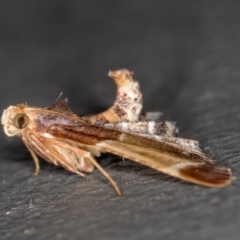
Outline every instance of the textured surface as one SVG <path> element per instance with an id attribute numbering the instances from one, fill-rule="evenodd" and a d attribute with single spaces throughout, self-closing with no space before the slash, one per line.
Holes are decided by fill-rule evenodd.
<path id="1" fill-rule="evenodd" d="M 82 114 L 96 113 L 105 109 L 112 104 L 115 94 L 114 82 L 106 77 L 108 70 L 124 67 L 135 71 L 137 77 L 141 84 L 144 96 L 144 109 L 150 111 L 159 110 L 165 113 L 164 118 L 178 122 L 181 136 L 199 140 L 205 152 L 220 164 L 230 167 L 237 178 L 232 185 L 224 189 L 210 189 L 185 183 L 129 161 L 121 162 L 120 158 L 104 155 L 99 161 L 119 184 L 124 194 L 120 199 L 103 176 L 97 170 L 85 179 L 41 161 L 42 171 L 38 177 L 31 177 L 35 165 L 19 138 L 8 139 L 1 131 L 0 164 L 0 231 L 1 239 L 113 239 L 199 239 L 238 240 L 240 233 L 240 217 L 239 213 L 240 191 L 240 165 L 239 161 L 240 131 L 240 79 L 239 60 L 240 40 L 239 27 L 240 19 L 238 1 L 155 1 L 65 1 L 19 1 L 9 0 L 0 2 L 0 97 L 0 110 L 10 105 L 27 101 L 29 105 L 48 106 L 53 103 L 61 91 L 68 97 L 73 111 Z"/>

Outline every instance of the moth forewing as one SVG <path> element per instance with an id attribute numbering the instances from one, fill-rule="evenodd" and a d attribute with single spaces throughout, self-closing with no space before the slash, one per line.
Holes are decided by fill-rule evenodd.
<path id="1" fill-rule="evenodd" d="M 135 161 L 172 176 L 177 177 L 183 180 L 210 187 L 223 187 L 229 184 L 232 179 L 231 170 L 227 168 L 215 165 L 212 160 L 205 156 L 195 144 L 188 140 L 178 138 L 178 141 L 174 141 L 174 136 L 172 142 L 169 140 L 147 137 L 125 132 L 121 132 L 117 130 L 109 129 L 98 126 L 82 124 L 78 126 L 59 126 L 55 125 L 48 129 L 51 134 L 57 138 L 66 138 L 76 142 L 80 142 L 83 144 L 92 145 L 100 150 L 98 151 L 108 152 Z"/>

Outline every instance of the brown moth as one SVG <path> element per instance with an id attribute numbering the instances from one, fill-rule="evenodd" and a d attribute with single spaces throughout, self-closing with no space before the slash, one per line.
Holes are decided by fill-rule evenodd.
<path id="1" fill-rule="evenodd" d="M 138 82 L 134 80 L 133 73 L 125 69 L 121 69 L 114 71 L 110 71 L 109 76 L 113 78 L 117 86 L 117 97 L 112 107 L 106 111 L 97 115 L 85 117 L 80 117 L 72 112 L 67 105 L 67 100 L 62 101 L 58 99 L 51 107 L 45 108 L 31 107 L 24 104 L 20 104 L 8 107 L 3 113 L 1 120 L 5 132 L 7 136 L 20 136 L 33 157 L 36 166 L 35 175 L 39 173 L 40 168 L 37 155 L 51 163 L 61 166 L 70 171 L 78 174 L 82 176 L 93 171 L 94 167 L 98 168 L 113 185 L 118 195 L 122 194 L 116 183 L 106 171 L 99 165 L 95 159 L 103 152 L 108 152 L 140 163 L 162 172 L 189 182 L 210 187 L 224 187 L 231 183 L 232 179 L 231 169 L 218 166 L 199 149 L 197 141 L 179 138 L 177 129 L 174 123 L 170 122 L 157 122 L 161 114 L 153 112 L 141 116 L 142 102 L 142 96 Z"/>

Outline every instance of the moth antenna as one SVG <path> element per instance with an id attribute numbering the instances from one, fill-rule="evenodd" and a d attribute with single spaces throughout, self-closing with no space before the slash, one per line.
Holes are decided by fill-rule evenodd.
<path id="1" fill-rule="evenodd" d="M 33 151 L 28 147 L 27 147 L 34 161 L 35 165 L 35 173 L 34 171 L 33 176 L 37 176 L 38 175 L 40 171 L 40 167 L 39 160 L 37 156 L 34 152 L 35 151 Z"/>
<path id="2" fill-rule="evenodd" d="M 117 184 L 110 175 L 111 174 L 109 174 L 98 164 L 94 158 L 91 157 L 89 158 L 91 161 L 96 167 L 112 184 L 115 190 L 120 197 L 122 194 Z"/>

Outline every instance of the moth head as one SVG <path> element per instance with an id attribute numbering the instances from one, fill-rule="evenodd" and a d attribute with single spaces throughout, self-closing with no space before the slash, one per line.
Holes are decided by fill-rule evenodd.
<path id="1" fill-rule="evenodd" d="M 26 106 L 21 104 L 22 105 L 11 106 L 4 110 L 3 114 L 2 115 L 1 120 L 4 130 L 4 131 L 7 136 L 11 136 L 20 135 L 22 130 L 27 127 L 29 122 L 29 118 L 25 112 L 24 111 L 24 110 Z"/>

